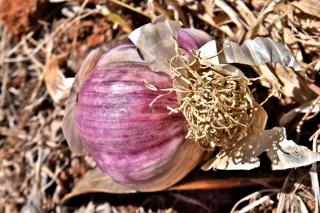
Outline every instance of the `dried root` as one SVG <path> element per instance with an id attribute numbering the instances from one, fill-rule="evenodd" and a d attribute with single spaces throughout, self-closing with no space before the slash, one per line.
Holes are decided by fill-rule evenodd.
<path id="1" fill-rule="evenodd" d="M 216 146 L 221 147 L 229 147 L 235 145 L 247 135 L 253 118 L 254 110 L 256 104 L 252 96 L 249 88 L 250 80 L 242 75 L 231 75 L 220 67 L 214 66 L 204 66 L 201 62 L 204 60 L 194 55 L 195 59 L 190 63 L 178 53 L 177 56 L 170 62 L 176 66 L 172 66 L 172 73 L 176 81 L 182 81 L 184 85 L 184 92 L 181 99 L 179 107 L 174 111 L 183 113 L 189 125 L 188 133 L 186 137 L 191 139 L 196 142 L 202 147 L 210 150 Z"/>

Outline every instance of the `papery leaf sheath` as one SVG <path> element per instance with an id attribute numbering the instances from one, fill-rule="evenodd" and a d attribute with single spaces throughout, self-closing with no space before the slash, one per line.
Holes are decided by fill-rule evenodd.
<path id="1" fill-rule="evenodd" d="M 252 65 L 261 65 L 267 63 L 279 63 L 283 66 L 288 66 L 292 68 L 297 71 L 301 71 L 302 67 L 298 63 L 295 58 L 292 54 L 285 46 L 278 42 L 272 40 L 269 38 L 258 37 L 252 40 L 246 40 L 240 45 L 234 42 L 227 42 L 223 45 L 224 49 L 219 56 L 220 63 L 236 63 Z"/>
<path id="2" fill-rule="evenodd" d="M 82 65 L 80 70 L 76 76 L 66 103 L 66 107 L 64 116 L 63 121 L 62 129 L 67 141 L 70 148 L 75 154 L 79 154 L 83 152 L 83 142 L 79 136 L 78 132 L 76 128 L 76 107 L 78 94 L 81 87 L 86 78 L 96 65 L 97 61 L 100 59 L 101 53 L 100 49 L 96 49 L 91 52 L 86 58 Z"/>

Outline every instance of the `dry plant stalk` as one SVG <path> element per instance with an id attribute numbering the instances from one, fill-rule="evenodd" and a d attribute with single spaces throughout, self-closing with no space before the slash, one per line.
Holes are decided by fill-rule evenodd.
<path id="1" fill-rule="evenodd" d="M 211 150 L 216 146 L 221 147 L 232 147 L 248 135 L 256 105 L 249 88 L 250 80 L 243 75 L 235 74 L 231 74 L 225 71 L 222 67 L 215 65 L 204 65 L 201 58 L 194 54 L 191 62 L 183 57 L 178 50 L 176 55 L 171 61 L 171 70 L 173 78 L 177 81 L 183 81 L 182 89 L 176 90 L 178 94 L 182 90 L 183 94 L 178 109 L 175 109 L 174 111 L 183 113 L 189 125 L 189 128 L 186 137 L 197 143 L 203 148 Z M 172 64 L 179 64 L 179 66 L 175 66 Z"/>

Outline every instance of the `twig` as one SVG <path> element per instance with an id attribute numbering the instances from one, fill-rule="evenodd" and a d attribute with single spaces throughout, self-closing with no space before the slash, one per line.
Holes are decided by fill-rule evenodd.
<path id="1" fill-rule="evenodd" d="M 317 162 L 313 163 L 311 168 L 309 172 L 311 180 L 313 192 L 314 192 L 315 200 L 315 212 L 319 212 L 320 200 L 320 193 L 319 180 L 317 172 Z M 313 151 L 317 153 L 318 153 L 318 143 L 317 143 L 320 133 L 320 127 L 310 138 L 313 142 Z"/>
<path id="2" fill-rule="evenodd" d="M 267 200 L 270 200 L 271 196 L 279 192 L 279 189 L 267 189 L 265 190 L 261 190 L 248 195 L 237 202 L 233 207 L 230 212 L 233 213 L 247 212 L 251 210 L 261 204 Z M 251 200 L 255 200 L 254 201 L 245 206 L 239 211 L 237 209 L 240 204 L 242 204 L 247 201 L 250 202 Z M 262 197 L 257 200 L 256 199 L 265 193 L 268 193 L 268 195 Z"/>
<path id="3" fill-rule="evenodd" d="M 186 18 L 185 14 L 181 8 L 178 2 L 176 1 L 178 0 L 166 0 L 167 4 L 172 4 L 173 8 L 174 7 L 178 14 L 180 19 L 181 19 L 181 21 L 185 27 L 189 27 L 188 19 Z"/>
<path id="4" fill-rule="evenodd" d="M 32 53 L 35 54 L 47 44 L 50 40 L 59 35 L 59 34 L 64 32 L 76 23 L 77 23 L 78 20 L 83 19 L 91 15 L 100 12 L 96 9 L 92 10 L 90 10 L 87 12 L 81 15 L 70 18 L 71 21 L 67 24 L 66 25 L 62 24 L 53 32 L 41 42 L 39 44 L 36 48 L 33 49 Z"/>
<path id="5" fill-rule="evenodd" d="M 118 5 L 128 9 L 134 12 L 146 17 L 151 19 L 152 17 L 148 14 L 132 6 L 127 4 L 127 3 L 117 0 L 108 0 L 111 2 Z"/>
<path id="6" fill-rule="evenodd" d="M 2 75 L 2 79 L 1 92 L 2 90 L 0 97 L 0 122 L 3 118 L 3 111 L 2 109 L 4 105 L 5 100 L 5 96 L 7 92 L 8 76 L 8 65 L 4 63 L 5 57 L 5 51 L 1 51 L 0 54 L 0 66 L 3 72 Z M 0 46 L 1 50 L 5 50 L 7 45 L 7 39 L 8 41 L 7 34 L 7 33 L 5 29 L 2 28 L 0 29 L 1 33 L 1 38 L 2 38 Z"/>
<path id="7" fill-rule="evenodd" d="M 273 11 L 275 7 L 283 1 L 284 0 L 272 0 L 265 8 L 265 9 L 260 12 L 258 17 L 255 22 L 255 24 L 251 26 L 251 27 L 248 31 L 246 37 L 247 39 L 252 38 L 256 35 L 257 31 L 261 24 L 261 23 L 266 17 L 269 13 Z"/>
<path id="8" fill-rule="evenodd" d="M 234 24 L 238 27 L 238 29 L 237 33 L 231 33 L 234 35 L 230 38 L 232 38 L 232 40 L 239 42 L 241 41 L 245 33 L 245 30 L 242 23 L 241 23 L 239 15 L 235 12 L 233 8 L 228 5 L 225 1 L 221 0 L 215 0 L 215 2 L 216 6 L 220 7 L 230 18 Z M 222 26 L 221 28 L 223 28 Z"/>
<path id="9" fill-rule="evenodd" d="M 282 213 L 285 205 L 286 193 L 287 192 L 289 187 L 291 186 L 289 185 L 291 177 L 293 173 L 293 171 L 291 170 L 284 183 L 280 192 L 278 196 L 279 196 L 278 200 L 277 209 L 276 213 Z"/>
<path id="10" fill-rule="evenodd" d="M 301 130 L 304 123 L 306 121 L 314 117 L 315 116 L 310 116 L 310 115 L 313 111 L 313 109 L 318 105 L 316 104 L 320 103 L 320 96 L 318 96 L 313 102 L 311 106 L 309 107 L 307 111 L 303 117 L 299 122 L 296 128 L 296 135 L 297 133 L 296 138 L 298 144 L 300 140 L 300 138 Z M 320 113 L 318 112 L 314 113 L 316 114 Z"/>

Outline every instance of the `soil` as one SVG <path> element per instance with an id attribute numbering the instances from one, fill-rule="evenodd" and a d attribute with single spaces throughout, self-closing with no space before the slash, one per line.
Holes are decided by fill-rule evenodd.
<path id="1" fill-rule="evenodd" d="M 16 0 L 14 1 L 1 1 L 0 8 L 0 18 L 4 23 L 7 27 L 8 31 L 9 31 L 15 35 L 20 35 L 24 33 L 27 33 L 32 30 L 40 26 L 39 20 L 45 17 L 46 12 L 46 8 L 48 5 L 48 0 Z"/>

